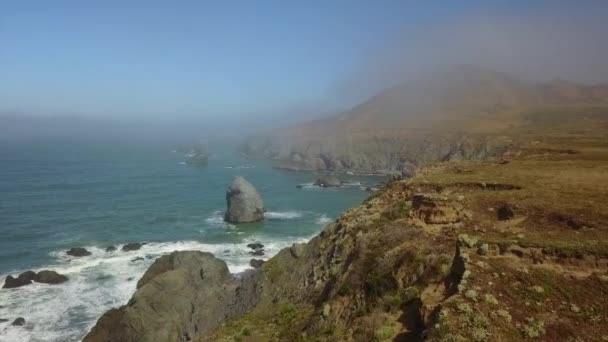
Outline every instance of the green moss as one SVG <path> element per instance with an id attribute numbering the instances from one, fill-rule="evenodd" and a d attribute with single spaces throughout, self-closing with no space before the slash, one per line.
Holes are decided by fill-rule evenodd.
<path id="1" fill-rule="evenodd" d="M 544 322 L 536 319 L 530 318 L 527 319 L 527 324 L 523 325 L 522 328 L 522 333 L 523 333 L 525 337 L 532 338 L 538 338 L 545 334 Z"/>
<path id="2" fill-rule="evenodd" d="M 374 337 L 379 341 L 384 341 L 389 340 L 398 333 L 398 332 L 394 326 L 384 326 L 379 328 L 374 331 Z"/>
<path id="3" fill-rule="evenodd" d="M 349 283 L 343 283 L 339 288 L 337 292 L 338 295 L 341 296 L 347 296 L 351 294 L 352 293 L 352 289 Z"/>

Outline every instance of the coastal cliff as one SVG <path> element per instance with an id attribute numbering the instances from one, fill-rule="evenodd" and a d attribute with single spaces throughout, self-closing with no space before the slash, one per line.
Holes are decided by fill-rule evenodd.
<path id="1" fill-rule="evenodd" d="M 272 159 L 277 168 L 292 170 L 322 171 L 340 173 L 350 172 L 362 174 L 397 174 L 418 167 L 444 161 L 500 159 L 507 150 L 529 142 L 520 133 L 546 119 L 544 115 L 561 111 L 563 115 L 590 111 L 594 108 L 608 106 L 608 85 L 584 85 L 562 80 L 540 83 L 517 80 L 503 73 L 470 67 L 459 67 L 427 74 L 385 90 L 350 110 L 328 118 L 306 122 L 269 133 L 249 137 L 241 146 L 242 153 L 248 157 Z"/>
<path id="2" fill-rule="evenodd" d="M 422 167 L 413 178 L 389 183 L 357 207 L 349 210 L 310 241 L 284 249 L 257 269 L 238 276 L 230 275 L 222 261 L 201 252 L 178 252 L 159 258 L 143 277 L 131 301 L 126 306 L 105 313 L 84 341 L 415 341 L 425 339 L 431 341 L 561 340 L 590 341 L 608 337 L 608 303 L 602 300 L 608 292 L 608 215 L 603 207 L 608 201 L 608 141 L 604 138 L 608 117 L 604 111 L 578 115 L 578 120 L 554 120 L 560 115 L 553 113 L 550 125 L 541 117 L 533 121 L 542 124 L 519 134 L 530 143 L 510 148 L 499 161 L 452 160 Z"/>
<path id="3" fill-rule="evenodd" d="M 534 84 L 510 80 L 502 74 L 466 71 L 415 86 L 389 90 L 347 114 L 287 129 L 279 134 L 255 137 L 242 147 L 245 155 L 275 159 L 277 168 L 365 173 L 409 173 L 406 180 L 393 180 L 355 208 L 350 209 L 306 244 L 295 244 L 250 271 L 236 276 L 228 273 L 225 263 L 208 254 L 197 252 L 178 252 L 159 258 L 144 275 L 130 303 L 103 315 L 84 341 L 448 341 L 497 341 L 540 340 L 587 341 L 608 340 L 608 281 L 608 145 L 608 92 L 606 86 L 582 86 L 562 81 Z"/>

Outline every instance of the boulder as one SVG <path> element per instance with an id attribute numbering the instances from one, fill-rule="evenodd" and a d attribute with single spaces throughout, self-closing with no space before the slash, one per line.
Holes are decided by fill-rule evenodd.
<path id="1" fill-rule="evenodd" d="M 302 243 L 295 243 L 290 247 L 290 251 L 291 255 L 295 258 L 299 258 L 303 256 L 306 250 L 306 244 Z"/>
<path id="2" fill-rule="evenodd" d="M 87 249 L 79 247 L 74 247 L 67 251 L 66 254 L 69 255 L 77 257 L 90 256 L 92 253 L 87 250 Z"/>
<path id="3" fill-rule="evenodd" d="M 233 223 L 239 223 L 254 222 L 263 220 L 264 216 L 264 206 L 262 198 L 256 189 L 247 181 L 242 177 L 236 176 L 226 193 L 227 210 L 224 217 L 225 221 Z"/>
<path id="4" fill-rule="evenodd" d="M 10 321 L 7 319 L 0 318 L 0 323 L 4 323 Z"/>
<path id="5" fill-rule="evenodd" d="M 244 313 L 257 303 L 257 299 L 255 283 L 258 272 L 245 274 L 237 279 L 231 275 L 226 264 L 209 253 L 197 251 L 179 251 L 158 258 L 145 273 L 138 283 L 136 291 L 127 305 L 108 311 L 100 318 L 95 326 L 84 338 L 84 342 L 101 341 L 165 341 L 169 342 L 188 341 L 220 326 L 225 320 Z"/>
<path id="6" fill-rule="evenodd" d="M 35 277 L 36 277 L 36 273 L 32 271 L 27 271 L 22 273 L 16 278 L 10 275 L 6 277 L 5 282 L 5 283 L 2 288 L 14 288 L 23 286 L 31 284 Z"/>
<path id="7" fill-rule="evenodd" d="M 263 265 L 265 261 L 260 259 L 251 259 L 250 262 L 250 266 L 254 268 L 259 268 Z"/>
<path id="8" fill-rule="evenodd" d="M 319 178 L 314 182 L 315 187 L 316 186 L 325 187 L 338 187 L 342 185 L 341 181 L 337 178 L 333 176 L 323 176 Z"/>
<path id="9" fill-rule="evenodd" d="M 123 244 L 122 251 L 124 251 L 125 252 L 139 250 L 142 246 L 144 244 L 138 243 L 128 243 L 124 245 Z"/>
<path id="10" fill-rule="evenodd" d="M 11 325 L 16 326 L 21 326 L 25 325 L 25 319 L 22 317 L 17 317 L 11 324 Z"/>
<path id="11" fill-rule="evenodd" d="M 52 284 L 59 284 L 64 282 L 69 279 L 65 276 L 53 271 L 48 270 L 44 270 L 37 273 L 31 271 L 27 271 L 22 273 L 16 278 L 11 276 L 7 276 L 3 288 L 14 288 L 23 286 L 31 284 L 34 281 L 41 283 Z"/>
<path id="12" fill-rule="evenodd" d="M 59 284 L 68 281 L 68 278 L 64 275 L 58 273 L 54 271 L 46 270 L 44 270 L 37 273 L 34 279 L 36 282 L 50 284 Z"/>
<path id="13" fill-rule="evenodd" d="M 108 252 L 113 252 L 117 250 L 118 249 L 114 246 L 110 246 L 106 247 L 105 251 Z"/>

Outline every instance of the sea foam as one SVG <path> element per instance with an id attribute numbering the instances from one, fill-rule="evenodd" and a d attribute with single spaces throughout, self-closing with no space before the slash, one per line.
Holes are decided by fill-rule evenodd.
<path id="1" fill-rule="evenodd" d="M 52 252 L 53 263 L 35 270 L 48 269 L 56 271 L 67 276 L 70 280 L 60 285 L 35 284 L 13 289 L 1 289 L 0 294 L 0 318 L 8 318 L 10 322 L 0 323 L 0 342 L 35 341 L 79 341 L 106 310 L 126 304 L 136 288 L 136 283 L 157 257 L 176 251 L 185 250 L 197 250 L 210 252 L 226 262 L 232 273 L 239 273 L 249 268 L 250 250 L 246 245 L 252 242 L 263 242 L 265 254 L 261 259 L 266 259 L 295 242 L 305 242 L 309 238 L 286 238 L 282 240 L 266 241 L 259 237 L 252 237 L 238 243 L 208 244 L 195 241 L 161 242 L 146 243 L 137 251 L 124 252 L 119 248 L 113 252 L 107 252 L 101 246 L 85 246 L 93 254 L 85 257 L 72 257 L 67 255 L 64 250 Z M 25 317 L 26 327 L 12 327 L 9 323 L 17 317 Z M 12 272 L 13 276 L 24 270 Z M 9 274 L 5 274 L 0 277 L 4 278 Z"/>

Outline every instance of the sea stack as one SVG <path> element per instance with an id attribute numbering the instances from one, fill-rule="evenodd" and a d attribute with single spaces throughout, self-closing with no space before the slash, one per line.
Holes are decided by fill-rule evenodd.
<path id="1" fill-rule="evenodd" d="M 264 207 L 262 198 L 256 189 L 246 180 L 240 176 L 236 176 L 226 193 L 227 210 L 225 214 L 224 221 L 232 223 L 239 223 L 254 222 L 263 220 L 264 216 Z"/>

